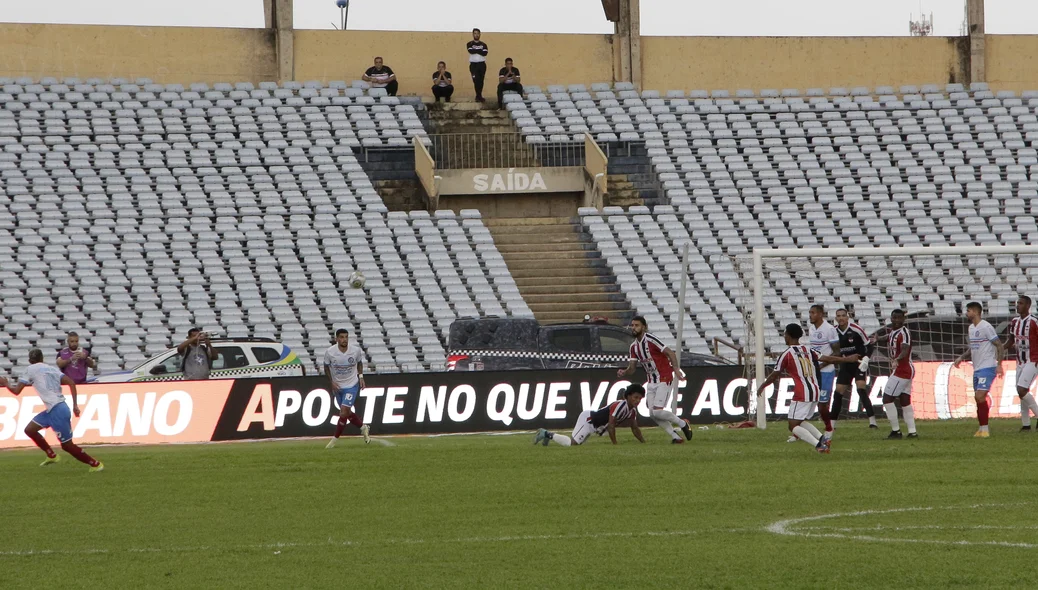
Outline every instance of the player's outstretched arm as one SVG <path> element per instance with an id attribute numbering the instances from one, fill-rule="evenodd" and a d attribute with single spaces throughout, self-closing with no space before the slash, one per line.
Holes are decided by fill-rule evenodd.
<path id="1" fill-rule="evenodd" d="M 679 366 L 679 361 L 675 352 L 669 348 L 665 348 L 663 352 L 670 362 L 672 367 L 674 367 L 679 379 L 684 379 L 685 375 Z"/>
<path id="2" fill-rule="evenodd" d="M 616 421 L 615 416 L 610 416 L 609 421 L 607 426 L 607 430 L 611 441 L 614 446 L 618 444 L 615 431 L 616 429 Z"/>
<path id="3" fill-rule="evenodd" d="M 639 442 L 645 443 L 643 436 L 635 416 L 630 419 L 631 424 L 630 425 L 632 433 Z"/>
<path id="4" fill-rule="evenodd" d="M 842 356 L 836 356 L 824 355 L 819 358 L 820 362 L 827 364 L 832 364 L 855 363 L 860 362 L 861 356 L 857 354 L 852 355 Z"/>
<path id="5" fill-rule="evenodd" d="M 624 377 L 633 373 L 635 369 L 635 360 L 631 359 L 628 364 L 626 368 L 618 370 L 618 377 Z"/>
<path id="6" fill-rule="evenodd" d="M 69 376 L 63 376 L 61 380 L 61 385 L 69 387 L 73 404 L 73 412 L 76 417 L 79 417 L 81 413 L 80 408 L 78 405 L 78 395 L 76 383 Z"/>
<path id="7" fill-rule="evenodd" d="M 782 371 L 778 370 L 774 370 L 766 379 L 763 383 L 760 384 L 756 392 L 759 397 L 767 387 L 773 384 L 779 380 L 782 375 Z"/>
<path id="8" fill-rule="evenodd" d="M 15 381 L 12 383 L 5 377 L 0 377 L 0 387 L 6 387 L 14 395 L 19 395 L 23 389 L 24 389 L 25 385 L 19 381 Z"/>

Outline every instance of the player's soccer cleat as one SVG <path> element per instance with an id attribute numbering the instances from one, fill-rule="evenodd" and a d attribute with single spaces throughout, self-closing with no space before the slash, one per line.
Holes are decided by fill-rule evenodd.
<path id="1" fill-rule="evenodd" d="M 869 424 L 868 428 L 871 429 L 878 429 L 878 425 L 874 424 Z"/>
<path id="2" fill-rule="evenodd" d="M 57 463 L 60 461 L 60 455 L 56 455 L 53 457 L 47 457 L 39 466 L 43 467 Z"/>
<path id="3" fill-rule="evenodd" d="M 685 441 L 679 438 L 673 438 L 671 444 L 684 444 Z"/>
<path id="4" fill-rule="evenodd" d="M 898 431 L 891 431 L 891 432 L 886 438 L 889 440 L 899 440 L 903 438 L 902 432 Z"/>
<path id="5" fill-rule="evenodd" d="M 825 434 L 819 442 L 825 446 L 827 453 L 831 449 L 832 443 L 832 439 L 831 435 Z"/>
<path id="6" fill-rule="evenodd" d="M 333 438 L 327 443 L 325 449 L 331 449 L 335 448 L 337 439 Z"/>
<path id="7" fill-rule="evenodd" d="M 104 464 L 100 462 L 95 466 L 91 467 L 90 467 L 88 471 L 90 473 L 95 473 L 100 472 L 104 470 Z"/>
<path id="8" fill-rule="evenodd" d="M 913 439 L 918 438 L 918 434 L 914 432 L 910 433 L 908 433 L 907 438 Z"/>
<path id="9" fill-rule="evenodd" d="M 534 441 L 533 443 L 534 445 L 546 443 L 548 441 L 547 430 L 543 429 L 539 429 L 535 435 Z"/>
<path id="10" fill-rule="evenodd" d="M 798 437 L 794 435 L 792 435 L 788 437 L 786 442 L 789 443 L 794 443 L 799 441 Z"/>
<path id="11" fill-rule="evenodd" d="M 693 433 L 691 426 L 688 420 L 684 418 L 681 430 L 687 440 L 691 440 Z"/>
<path id="12" fill-rule="evenodd" d="M 361 427 L 360 431 L 365 443 L 367 444 L 370 443 L 370 426 L 365 424 Z"/>
<path id="13" fill-rule="evenodd" d="M 822 454 L 830 454 L 831 451 L 829 446 L 825 442 L 820 440 L 816 447 L 816 451 Z"/>
<path id="14" fill-rule="evenodd" d="M 978 430 L 974 435 L 975 438 L 988 438 L 990 437 L 990 433 L 988 431 L 984 430 Z"/>
<path id="15" fill-rule="evenodd" d="M 1025 426 L 1022 426 L 1020 430 L 1022 432 L 1027 432 L 1031 431 L 1031 426 L 1029 425 Z"/>

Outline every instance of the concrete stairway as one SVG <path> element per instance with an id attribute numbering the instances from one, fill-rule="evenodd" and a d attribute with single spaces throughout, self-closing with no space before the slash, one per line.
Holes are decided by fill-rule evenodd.
<path id="1" fill-rule="evenodd" d="M 480 168 L 535 167 L 540 165 L 532 149 L 522 141 L 507 112 L 473 101 L 432 104 L 427 105 L 429 119 L 426 127 L 431 134 L 461 134 L 482 135 L 486 137 L 460 138 L 444 137 L 434 140 L 434 145 L 430 150 L 438 168 Z"/>
<path id="2" fill-rule="evenodd" d="M 645 205 L 650 206 L 666 204 L 667 200 L 660 186 L 658 177 L 653 168 L 644 144 L 631 142 L 613 142 L 602 146 L 609 159 L 608 170 L 609 190 L 605 205 L 613 206 L 629 207 L 633 205 Z"/>
<path id="3" fill-rule="evenodd" d="M 607 317 L 613 324 L 626 323 L 633 314 L 628 301 L 620 291 L 615 279 L 590 237 L 573 218 L 492 218 L 484 220 L 522 295 L 537 319 L 543 323 L 581 323 L 585 314 Z"/>

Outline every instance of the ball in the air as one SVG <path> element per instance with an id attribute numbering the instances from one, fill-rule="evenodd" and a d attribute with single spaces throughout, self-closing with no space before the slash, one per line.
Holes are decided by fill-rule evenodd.
<path id="1" fill-rule="evenodd" d="M 359 272 L 354 272 L 349 275 L 348 280 L 351 287 L 355 289 L 360 289 L 364 287 L 366 280 L 363 274 Z"/>

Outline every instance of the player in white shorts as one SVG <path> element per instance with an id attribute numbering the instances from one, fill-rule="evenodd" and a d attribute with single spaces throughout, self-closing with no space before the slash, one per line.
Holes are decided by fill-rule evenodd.
<path id="1" fill-rule="evenodd" d="M 1016 307 L 1019 315 L 1011 320 L 1009 328 L 1010 339 L 1007 347 L 1015 347 L 1017 359 L 1016 380 L 1017 391 L 1021 401 L 1021 409 L 1022 431 L 1031 431 L 1031 412 L 1038 416 L 1038 402 L 1030 392 L 1030 388 L 1038 375 L 1038 319 L 1031 315 L 1030 308 L 1032 303 L 1031 298 L 1022 294 L 1018 299 Z"/>
<path id="2" fill-rule="evenodd" d="M 652 418 L 672 439 L 672 445 L 686 442 L 676 432 L 676 428 L 680 429 L 688 441 L 692 436 L 692 431 L 688 421 L 680 418 L 667 409 L 667 402 L 673 387 L 673 380 L 680 371 L 676 369 L 677 361 L 676 354 L 655 336 L 647 332 L 647 322 L 643 316 L 635 316 L 630 323 L 630 330 L 635 338 L 630 347 L 630 358 L 627 368 L 618 370 L 618 376 L 624 377 L 634 372 L 636 364 L 640 364 L 646 374 L 646 402 Z"/>
<path id="3" fill-rule="evenodd" d="M 897 309 L 891 312 L 891 331 L 888 335 L 887 351 L 893 370 L 886 383 L 882 398 L 884 410 L 891 424 L 892 429 L 887 439 L 902 439 L 898 418 L 897 403 L 901 406 L 910 438 L 918 437 L 914 417 L 914 409 L 911 405 L 911 387 L 914 374 L 914 367 L 911 360 L 911 338 L 908 328 L 904 326 L 905 314 L 903 310 Z"/>

